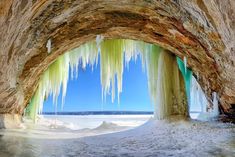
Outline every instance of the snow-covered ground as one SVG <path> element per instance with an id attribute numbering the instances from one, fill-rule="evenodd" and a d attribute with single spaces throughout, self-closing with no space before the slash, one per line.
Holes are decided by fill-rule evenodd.
<path id="1" fill-rule="evenodd" d="M 151 119 L 141 126 L 134 128 L 130 126 L 121 126 L 112 122 L 104 122 L 99 126 L 95 128 L 85 128 L 77 130 L 72 130 L 65 127 L 61 127 L 56 129 L 49 125 L 45 126 L 41 125 L 36 128 L 29 128 L 18 130 L 13 130 L 1 131 L 0 144 L 0 157 L 6 157 L 13 156 L 32 157 L 36 156 L 45 157 L 57 156 L 60 157 L 67 156 L 90 157 L 114 157 L 118 156 L 129 157 L 140 157 L 144 156 L 159 157 L 171 156 L 182 157 L 192 157 L 196 156 L 201 157 L 225 157 L 235 157 L 235 126 L 232 124 L 226 124 L 218 122 L 201 122 L 193 120 L 186 120 L 178 117 L 174 117 L 169 120 L 159 121 Z M 114 133 L 104 134 L 104 132 L 119 131 Z M 80 137 L 83 133 L 84 137 Z"/>

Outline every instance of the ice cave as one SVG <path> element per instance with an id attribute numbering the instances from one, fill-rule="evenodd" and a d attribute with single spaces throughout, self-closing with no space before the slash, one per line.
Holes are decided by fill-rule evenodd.
<path id="1" fill-rule="evenodd" d="M 235 0 L 229 0 L 222 1 L 214 0 L 113 0 L 0 0 L 0 7 L 0 103 L 0 156 L 50 156 L 195 156 L 234 156 L 235 140 L 235 44 Z M 33 129 L 24 125 L 26 119 L 31 119 L 35 126 L 42 112 L 44 102 L 51 94 L 56 107 L 60 93 L 63 107 L 67 90 L 68 81 L 79 76 L 79 68 L 84 69 L 88 66 L 95 67 L 100 61 L 100 78 L 102 101 L 106 101 L 107 96 L 111 97 L 112 102 L 116 100 L 120 102 L 120 95 L 123 91 L 123 70 L 130 62 L 138 57 L 141 59 L 142 68 L 147 78 L 148 93 L 154 108 L 154 117 L 144 124 L 131 130 L 116 133 L 100 135 L 91 134 L 87 137 L 81 137 L 74 131 L 62 130 L 66 132 L 57 131 L 54 138 L 47 135 L 55 134 L 50 130 L 42 132 L 41 128 Z M 190 114 L 194 112 L 193 105 L 199 108 L 197 120 L 190 119 Z M 42 141 L 48 142 L 49 151 L 45 152 L 46 146 Z M 14 149 L 17 142 L 22 145 L 18 149 Z M 65 141 L 69 142 L 67 146 L 63 145 Z M 16 141 L 11 138 L 17 136 Z M 33 146 L 32 150 L 26 146 Z M 42 140 L 32 141 L 37 138 Z M 25 152 L 21 149 L 26 147 Z"/>

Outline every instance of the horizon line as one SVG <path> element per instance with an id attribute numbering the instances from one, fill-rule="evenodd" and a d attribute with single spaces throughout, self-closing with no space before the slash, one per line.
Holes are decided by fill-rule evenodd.
<path id="1" fill-rule="evenodd" d="M 112 115 L 127 114 L 137 115 L 140 114 L 152 114 L 155 112 L 151 111 L 63 111 L 61 112 L 42 112 L 42 115 L 95 115 L 93 114 L 98 115 Z"/>

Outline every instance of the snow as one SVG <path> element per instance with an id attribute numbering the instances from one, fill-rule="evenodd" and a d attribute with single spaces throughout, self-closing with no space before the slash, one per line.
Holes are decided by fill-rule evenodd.
<path id="1" fill-rule="evenodd" d="M 38 156 L 42 157 L 49 156 L 65 156 L 98 157 L 111 157 L 121 156 L 138 157 L 147 156 L 158 157 L 173 156 L 180 157 L 184 156 L 189 157 L 207 157 L 222 156 L 235 157 L 235 125 L 213 121 L 209 122 L 202 122 L 194 120 L 185 119 L 180 117 L 173 117 L 167 120 L 155 120 L 151 119 L 141 126 L 124 131 L 100 135 L 96 135 L 105 130 L 112 130 L 120 126 L 111 122 L 104 122 L 98 127 L 93 129 L 69 130 L 60 129 L 42 130 L 42 128 L 38 128 L 24 133 L 24 136 L 18 134 L 13 130 L 0 133 L 3 135 L 0 139 L 0 153 L 2 157 L 15 156 Z M 80 133 L 79 132 L 88 133 L 83 137 L 76 136 Z"/>
<path id="2" fill-rule="evenodd" d="M 135 129 L 123 132 L 106 135 L 91 137 L 80 139 L 78 143 L 82 142 L 86 144 L 86 148 L 80 149 L 81 156 L 87 156 L 92 153 L 101 156 L 188 156 L 186 157 L 195 156 L 235 156 L 235 142 L 234 135 L 235 131 L 234 126 L 230 125 L 223 124 L 216 122 L 210 123 L 206 123 L 195 121 L 188 121 L 184 120 L 176 121 L 157 121 L 151 120 L 144 125 Z"/>

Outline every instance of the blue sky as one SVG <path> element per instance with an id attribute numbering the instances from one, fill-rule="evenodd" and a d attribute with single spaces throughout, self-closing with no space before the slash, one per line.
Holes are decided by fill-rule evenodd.
<path id="1" fill-rule="evenodd" d="M 141 60 L 138 58 L 136 62 L 132 60 L 129 65 L 129 71 L 126 67 L 124 70 L 123 79 L 123 91 L 120 96 L 120 104 L 118 104 L 116 98 L 114 103 L 111 102 L 111 96 L 107 96 L 106 102 L 102 102 L 101 88 L 100 77 L 100 65 L 98 64 L 97 68 L 92 69 L 91 67 L 87 67 L 86 70 L 79 68 L 78 78 L 68 82 L 67 94 L 65 99 L 65 103 L 63 111 L 124 111 L 153 111 L 153 107 L 151 104 L 148 92 L 147 81 L 147 76 L 142 70 Z M 43 112 L 53 112 L 55 107 L 52 102 L 52 97 L 50 96 L 47 101 L 44 102 L 44 107 Z M 62 111 L 60 106 L 61 102 L 61 97 L 58 100 L 58 111 Z"/>

